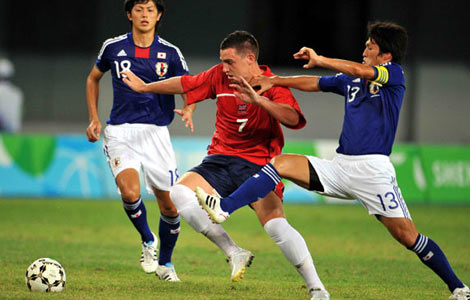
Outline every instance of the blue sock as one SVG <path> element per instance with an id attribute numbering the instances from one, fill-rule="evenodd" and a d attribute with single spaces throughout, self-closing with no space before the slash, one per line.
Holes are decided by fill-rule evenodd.
<path id="1" fill-rule="evenodd" d="M 423 235 L 419 234 L 417 239 L 414 245 L 408 248 L 410 250 L 416 253 L 423 263 L 431 269 L 447 284 L 449 289 L 452 294 L 455 288 L 460 288 L 464 287 L 463 283 L 459 280 L 453 271 L 445 255 L 440 248 L 434 241 L 427 237 Z"/>
<path id="2" fill-rule="evenodd" d="M 144 203 L 139 196 L 139 200 L 133 203 L 125 202 L 127 201 L 122 200 L 124 209 L 129 218 L 141 236 L 142 242 L 149 242 L 154 240 L 153 236 L 147 222 L 146 209 Z"/>
<path id="3" fill-rule="evenodd" d="M 180 219 L 179 215 L 175 217 L 168 217 L 161 214 L 160 219 L 159 228 L 160 248 L 159 265 L 166 265 L 171 262 L 172 253 L 179 235 L 180 229 Z"/>
<path id="4" fill-rule="evenodd" d="M 268 163 L 259 172 L 248 179 L 235 191 L 228 197 L 221 200 L 221 209 L 231 214 L 234 211 L 242 207 L 265 197 L 270 191 L 274 190 L 277 185 L 282 179 L 272 164 Z"/>

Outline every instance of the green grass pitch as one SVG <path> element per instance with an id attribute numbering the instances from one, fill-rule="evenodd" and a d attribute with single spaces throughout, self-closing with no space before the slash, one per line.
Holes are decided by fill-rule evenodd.
<path id="1" fill-rule="evenodd" d="M 222 252 L 201 235 L 195 233 L 184 221 L 173 259 L 181 283 L 160 282 L 155 275 L 143 273 L 139 265 L 140 247 L 139 238 L 123 211 L 120 201 L 54 200 L 0 199 L 0 299 L 247 299 L 310 299 L 301 278 L 260 226 L 254 213 L 247 207 L 237 212 L 223 225 L 238 245 L 254 252 L 255 258 L 242 283 L 230 282 L 230 269 Z M 449 295 L 446 286 L 411 253 L 394 241 L 383 226 L 358 205 L 293 205 L 284 206 L 289 221 L 305 238 L 321 278 L 335 300 L 347 299 L 400 300 L 445 300 Z M 434 239 L 443 249 L 455 271 L 464 282 L 470 285 L 470 206 L 411 206 L 410 211 L 420 232 Z M 67 273 L 66 289 L 56 294 L 31 293 L 26 287 L 24 277 L 27 266 L 39 257 L 51 257 L 62 263 Z M 154 232 L 158 231 L 158 214 L 155 200 L 146 200 L 149 221 Z"/>

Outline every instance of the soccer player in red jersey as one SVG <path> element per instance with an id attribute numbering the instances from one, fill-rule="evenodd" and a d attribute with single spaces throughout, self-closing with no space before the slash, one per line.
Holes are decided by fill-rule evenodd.
<path id="1" fill-rule="evenodd" d="M 135 91 L 147 93 L 187 94 L 189 105 L 209 98 L 217 99 L 216 127 L 208 153 L 202 163 L 181 176 L 176 185 L 171 188 L 170 195 L 181 216 L 198 232 L 202 233 L 224 250 L 232 265 L 232 280 L 237 281 L 243 277 L 245 270 L 253 258 L 251 252 L 238 248 L 221 227 L 211 223 L 206 213 L 200 209 L 194 192 L 197 185 L 209 193 L 217 192 L 222 196 L 230 194 L 246 179 L 255 173 L 274 156 L 281 153 L 284 142 L 281 124 L 292 129 L 299 129 L 305 126 L 306 121 L 295 99 L 289 89 L 282 87 L 272 87 L 263 94 L 263 100 L 256 104 L 248 104 L 241 100 L 238 91 L 230 86 L 234 77 L 240 77 L 249 82 L 259 75 L 274 76 L 269 68 L 258 64 L 259 45 L 254 36 L 245 31 L 237 31 L 228 35 L 220 44 L 220 57 L 221 63 L 204 72 L 194 76 L 186 75 L 162 81 L 146 84 L 130 71 L 121 72 L 126 76 L 123 80 Z M 278 187 L 264 198 L 251 204 L 260 222 L 270 237 L 274 240 L 291 264 L 295 266 L 306 282 L 309 289 L 325 289 L 317 274 L 310 254 L 304 239 L 286 220 L 282 205 L 282 182 Z"/>

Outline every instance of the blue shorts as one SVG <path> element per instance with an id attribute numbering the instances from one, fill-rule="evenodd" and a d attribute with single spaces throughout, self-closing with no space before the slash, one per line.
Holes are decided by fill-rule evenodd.
<path id="1" fill-rule="evenodd" d="M 200 174 L 222 197 L 227 197 L 233 192 L 247 179 L 258 172 L 264 165 L 258 165 L 240 157 L 230 155 L 212 154 L 214 155 L 209 155 L 204 158 L 201 164 L 188 171 Z M 276 187 L 276 193 L 282 200 L 282 192 L 283 186 L 282 182 Z"/>

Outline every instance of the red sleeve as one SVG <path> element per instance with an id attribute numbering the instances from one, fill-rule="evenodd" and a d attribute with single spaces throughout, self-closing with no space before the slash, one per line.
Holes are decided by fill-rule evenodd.
<path id="1" fill-rule="evenodd" d="M 187 96 L 187 104 L 195 103 L 207 99 L 214 99 L 216 95 L 213 83 L 214 82 L 214 78 L 217 72 L 217 66 L 215 66 L 210 69 L 204 72 L 200 73 L 196 75 L 183 75 L 181 78 L 181 83 L 184 90 Z"/>
<path id="2" fill-rule="evenodd" d="M 276 86 L 266 91 L 263 95 L 275 102 L 280 103 L 287 104 L 291 106 L 298 112 L 299 116 L 299 120 L 298 124 L 294 126 L 290 126 L 286 125 L 285 126 L 292 129 L 300 129 L 306 126 L 306 120 L 299 106 L 297 101 L 290 90 L 288 88 Z"/>

